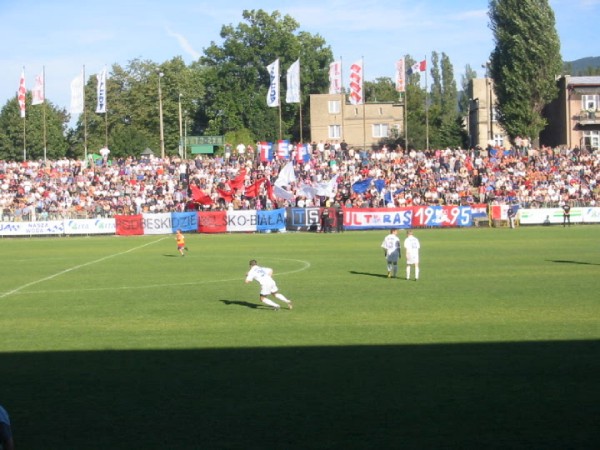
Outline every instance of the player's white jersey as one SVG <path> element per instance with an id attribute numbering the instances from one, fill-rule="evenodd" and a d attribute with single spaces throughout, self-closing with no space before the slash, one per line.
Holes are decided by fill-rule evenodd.
<path id="1" fill-rule="evenodd" d="M 255 280 L 262 284 L 263 281 L 271 277 L 273 273 L 273 270 L 269 268 L 256 265 L 254 265 L 249 271 L 246 278 L 248 282 Z"/>
<path id="2" fill-rule="evenodd" d="M 400 245 L 400 241 L 397 235 L 393 234 L 390 234 L 385 237 L 381 247 L 385 249 L 388 257 L 389 256 L 395 253 L 399 253 Z"/>

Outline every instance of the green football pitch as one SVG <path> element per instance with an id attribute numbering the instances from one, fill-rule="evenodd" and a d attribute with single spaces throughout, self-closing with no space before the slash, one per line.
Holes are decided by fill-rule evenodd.
<path id="1" fill-rule="evenodd" d="M 36 238 L 0 239 L 3 268 L 0 280 L 0 403 L 10 412 L 17 449 L 468 449 L 597 449 L 600 437 L 600 226 L 584 226 L 415 230 L 421 242 L 421 280 L 404 281 L 404 257 L 400 260 L 399 279 L 388 279 L 381 243 L 387 231 L 346 232 L 339 234 L 306 233 L 186 235 L 187 255 L 180 257 L 173 236 Z M 294 309 L 275 312 L 259 303 L 257 283 L 244 284 L 250 258 L 274 269 L 280 291 L 294 301 Z"/>

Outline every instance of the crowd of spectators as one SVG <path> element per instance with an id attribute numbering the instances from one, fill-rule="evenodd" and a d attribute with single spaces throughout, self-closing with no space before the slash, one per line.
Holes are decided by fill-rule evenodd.
<path id="1" fill-rule="evenodd" d="M 294 164 L 296 181 L 285 188 L 295 195 L 293 200 L 271 199 L 267 194 L 267 184 L 263 185 L 258 197 L 245 197 L 243 189 L 234 191 L 230 201 L 223 200 L 221 193 L 228 188 L 229 182 L 244 172 L 247 187 L 263 177 L 275 183 L 281 169 L 289 160 L 260 161 L 257 152 L 250 146 L 241 154 L 236 150 L 220 155 L 199 155 L 192 159 L 176 157 L 159 158 L 152 156 L 106 159 L 85 161 L 70 159 L 39 161 L 0 161 L 0 209 L 2 221 L 23 221 L 77 218 L 111 217 L 117 214 L 128 214 L 234 209 L 267 209 L 290 206 L 338 206 L 364 208 L 427 205 L 489 203 L 502 204 L 516 203 L 528 208 L 561 206 L 566 203 L 572 206 L 595 206 L 599 195 L 600 153 L 577 149 L 501 149 L 497 148 L 447 149 L 425 151 L 390 149 L 385 146 L 367 151 L 356 151 L 349 146 L 313 144 L 311 159 L 298 162 L 294 150 L 289 157 Z M 336 176 L 337 188 L 330 197 L 307 197 L 299 187 L 326 182 Z M 198 186 L 212 201 L 202 205 L 194 202 L 190 184 Z M 361 193 L 353 191 L 353 184 L 372 178 L 370 186 Z"/>

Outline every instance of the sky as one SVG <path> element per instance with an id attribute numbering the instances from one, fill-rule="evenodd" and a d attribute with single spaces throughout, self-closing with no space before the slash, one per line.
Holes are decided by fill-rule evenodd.
<path id="1" fill-rule="evenodd" d="M 159 64 L 180 55 L 187 64 L 198 59 L 211 43 L 221 44 L 220 31 L 223 25 L 237 25 L 243 21 L 242 10 L 262 9 L 269 13 L 275 11 L 292 16 L 299 24 L 299 30 L 322 36 L 331 48 L 335 59 L 343 62 L 345 77 L 351 63 L 362 58 L 364 62 L 364 78 L 370 82 L 380 77 L 394 78 L 395 61 L 407 53 L 417 60 L 430 59 L 432 51 L 446 54 L 453 65 L 458 89 L 467 64 L 480 76 L 485 76 L 484 65 L 495 45 L 489 25 L 488 0 L 305 0 L 301 1 L 269 0 L 223 0 L 219 1 L 189 0 L 107 0 L 92 2 L 77 0 L 0 0 L 0 109 L 16 95 L 21 73 L 24 67 L 27 90 L 33 89 L 35 76 L 45 71 L 46 98 L 56 106 L 70 110 L 70 83 L 85 66 L 86 78 L 116 63 L 125 66 L 134 59 L 149 60 Z M 600 0 L 549 0 L 554 10 L 563 59 L 569 61 L 590 56 L 600 56 L 600 40 L 598 36 L 598 19 L 600 15 Z"/>

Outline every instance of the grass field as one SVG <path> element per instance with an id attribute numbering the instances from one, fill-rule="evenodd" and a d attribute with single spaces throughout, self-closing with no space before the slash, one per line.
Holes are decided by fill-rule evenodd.
<path id="1" fill-rule="evenodd" d="M 545 227 L 416 230 L 421 243 L 421 280 L 386 279 L 386 266 L 380 244 L 387 232 L 187 235 L 188 255 L 179 257 L 173 236 L 0 239 L 3 269 L 0 281 L 0 401 L 10 412 L 17 449 L 484 449 L 596 449 L 600 444 L 600 226 L 574 226 L 569 228 Z M 258 303 L 259 284 L 243 282 L 251 258 L 273 268 L 280 291 L 294 301 L 294 309 L 275 312 Z"/>

